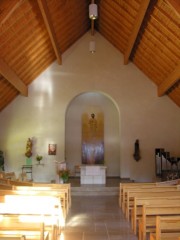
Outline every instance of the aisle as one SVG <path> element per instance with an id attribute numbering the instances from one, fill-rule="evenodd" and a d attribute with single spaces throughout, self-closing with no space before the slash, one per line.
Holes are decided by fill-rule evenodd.
<path id="1" fill-rule="evenodd" d="M 137 240 L 137 238 L 132 232 L 130 226 L 127 221 L 124 217 L 118 205 L 118 196 L 105 196 L 107 197 L 101 196 L 72 196 L 72 206 L 68 215 L 66 223 L 66 226 L 61 235 L 60 240 Z"/>

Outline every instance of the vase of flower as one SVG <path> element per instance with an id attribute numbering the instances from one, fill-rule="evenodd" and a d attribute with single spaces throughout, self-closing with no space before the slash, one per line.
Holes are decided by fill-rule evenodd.
<path id="1" fill-rule="evenodd" d="M 61 169 L 63 170 L 59 170 L 59 175 L 60 179 L 64 180 L 63 181 L 63 183 L 67 183 L 69 179 L 69 175 L 70 173 L 68 169 Z"/>
<path id="2" fill-rule="evenodd" d="M 39 155 L 38 156 L 37 154 L 36 159 L 38 163 L 39 164 L 40 164 L 40 160 L 41 161 L 43 157 Z"/>

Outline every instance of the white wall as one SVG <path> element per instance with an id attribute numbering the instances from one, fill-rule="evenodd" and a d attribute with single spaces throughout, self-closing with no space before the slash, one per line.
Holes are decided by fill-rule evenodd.
<path id="1" fill-rule="evenodd" d="M 156 86 L 139 70 L 131 62 L 127 65 L 123 65 L 123 56 L 109 43 L 98 33 L 95 34 L 96 46 L 96 54 L 90 54 L 88 50 L 90 37 L 90 33 L 87 33 L 63 55 L 63 64 L 60 66 L 55 62 L 29 86 L 29 94 L 28 98 L 20 96 L 15 99 L 11 104 L 0 113 L 0 149 L 5 152 L 6 166 L 6 171 L 14 171 L 18 174 L 21 170 L 21 166 L 25 163 L 25 155 L 24 157 L 26 142 L 28 137 L 33 137 L 34 142 L 33 155 L 33 164 L 37 153 L 44 155 L 44 166 L 34 166 L 33 175 L 35 181 L 50 181 L 55 178 L 55 160 L 62 161 L 65 156 L 65 117 L 67 108 L 70 102 L 78 95 L 85 92 L 102 92 L 114 100 L 119 110 L 120 144 L 120 177 L 129 177 L 138 181 L 149 181 L 154 180 L 154 152 L 155 148 L 164 148 L 175 156 L 180 156 L 180 113 L 179 109 L 167 96 L 158 98 Z M 141 159 L 138 163 L 133 159 L 134 143 L 137 138 L 140 142 Z M 57 156 L 48 156 L 47 151 L 48 143 L 57 143 Z"/>

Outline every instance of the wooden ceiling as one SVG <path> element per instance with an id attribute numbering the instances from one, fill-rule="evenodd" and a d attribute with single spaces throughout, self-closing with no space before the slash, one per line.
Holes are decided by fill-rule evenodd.
<path id="1" fill-rule="evenodd" d="M 0 111 L 6 107 L 16 96 L 20 94 L 28 97 L 28 85 L 54 61 L 57 59 L 59 64 L 63 64 L 61 57 L 63 53 L 83 35 L 92 28 L 91 21 L 88 16 L 90 0 L 0 0 Z M 180 0 L 94 0 L 98 7 L 98 18 L 95 22 L 95 29 L 120 51 L 124 56 L 124 65 L 131 61 L 157 85 L 157 96 L 161 97 L 166 94 L 180 107 Z"/>

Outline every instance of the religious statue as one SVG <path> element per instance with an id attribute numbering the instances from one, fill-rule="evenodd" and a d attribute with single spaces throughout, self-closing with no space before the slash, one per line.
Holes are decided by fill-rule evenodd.
<path id="1" fill-rule="evenodd" d="M 25 156 L 29 158 L 32 156 L 32 140 L 29 138 L 28 138 L 26 146 L 26 149 Z"/>
<path id="2" fill-rule="evenodd" d="M 4 160 L 3 151 L 0 151 L 0 167 L 4 172 Z"/>
<path id="3" fill-rule="evenodd" d="M 90 117 L 89 122 L 90 132 L 92 136 L 95 136 L 97 128 L 97 121 L 95 117 L 95 115 L 93 112 L 91 115 L 91 119 Z"/>
<path id="4" fill-rule="evenodd" d="M 135 142 L 134 147 L 135 145 L 135 151 L 133 155 L 135 160 L 138 161 L 139 161 L 141 157 L 140 156 L 139 142 L 138 138 Z"/>

